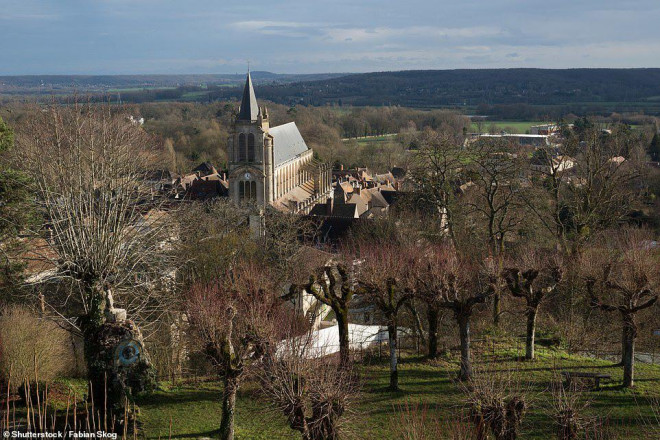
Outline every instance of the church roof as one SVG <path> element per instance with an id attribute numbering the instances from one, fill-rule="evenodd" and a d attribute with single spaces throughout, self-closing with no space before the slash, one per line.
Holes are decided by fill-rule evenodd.
<path id="1" fill-rule="evenodd" d="M 250 74 L 248 71 L 243 93 L 241 103 L 237 120 L 253 121 L 258 119 L 259 110 Z"/>
<path id="2" fill-rule="evenodd" d="M 274 165 L 277 166 L 282 163 L 308 150 L 309 149 L 304 140 L 294 121 L 283 125 L 270 128 L 268 132 L 273 138 L 273 143 Z"/>

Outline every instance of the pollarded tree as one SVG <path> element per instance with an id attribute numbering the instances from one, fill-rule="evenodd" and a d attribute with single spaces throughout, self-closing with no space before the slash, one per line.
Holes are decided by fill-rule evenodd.
<path id="1" fill-rule="evenodd" d="M 171 214 L 161 210 L 164 200 L 154 196 L 153 188 L 145 178 L 149 169 L 158 166 L 159 151 L 153 139 L 139 126 L 132 124 L 120 110 L 109 105 L 75 104 L 68 106 L 53 106 L 46 108 L 35 108 L 16 133 L 16 153 L 18 161 L 34 183 L 36 203 L 44 217 L 46 227 L 40 232 L 50 251 L 43 255 L 55 268 L 34 281 L 73 286 L 66 298 L 57 297 L 56 289 L 50 289 L 45 299 L 49 306 L 48 310 L 67 320 L 69 326 L 83 335 L 89 377 L 96 400 L 104 400 L 106 374 L 108 383 L 117 383 L 124 394 L 130 389 L 114 367 L 113 351 L 106 348 L 117 343 L 113 339 L 121 328 L 139 339 L 139 328 L 113 305 L 113 300 L 121 304 L 131 318 L 138 320 L 147 316 L 154 320 L 168 309 L 175 300 L 171 287 L 174 269 L 170 252 L 176 235 L 171 226 Z M 145 351 L 141 350 L 138 370 L 151 371 Z M 118 395 L 108 397 L 108 408 L 125 401 Z"/>
<path id="2" fill-rule="evenodd" d="M 427 269 L 414 272 L 415 286 L 425 286 L 426 295 L 432 296 L 439 307 L 451 310 L 459 327 L 459 331 L 461 350 L 460 372 L 459 377 L 463 380 L 470 380 L 472 376 L 470 344 L 470 320 L 477 306 L 486 302 L 494 293 L 496 280 L 491 276 L 485 274 L 478 266 L 461 255 L 450 245 L 442 245 L 433 247 L 409 260 L 412 267 L 421 265 Z"/>
<path id="3" fill-rule="evenodd" d="M 505 268 L 502 274 L 509 291 L 514 297 L 524 299 L 526 303 L 525 315 L 526 319 L 526 359 L 534 359 L 534 348 L 536 323 L 539 307 L 548 294 L 554 291 L 562 276 L 562 270 L 557 256 L 553 254 L 548 255 L 539 250 L 530 250 L 521 253 L 514 261 L 514 267 Z"/>
<path id="4" fill-rule="evenodd" d="M 593 307 L 608 312 L 618 312 L 622 322 L 622 360 L 624 372 L 623 379 L 623 387 L 634 387 L 634 362 L 635 342 L 637 335 L 637 326 L 636 317 L 637 313 L 654 305 L 660 295 L 660 275 L 658 271 L 660 260 L 657 250 L 653 249 L 647 236 L 639 231 L 625 230 L 606 248 L 594 248 L 584 255 L 582 264 L 586 272 L 586 285 Z"/>
<path id="5" fill-rule="evenodd" d="M 397 339 L 399 312 L 402 306 L 413 297 L 412 288 L 408 285 L 406 248 L 400 245 L 384 243 L 373 244 L 367 243 L 358 243 L 355 248 L 356 272 L 356 280 L 361 300 L 374 307 L 378 312 L 382 314 L 387 326 L 390 355 L 390 390 L 395 391 L 399 389 L 398 382 Z"/>
<path id="6" fill-rule="evenodd" d="M 302 440 L 338 440 L 351 408 L 356 402 L 356 397 L 359 392 L 359 381 L 357 375 L 349 368 L 337 368 L 336 364 L 324 357 L 319 357 L 318 352 L 317 337 L 312 330 L 300 332 L 300 328 L 288 322 L 279 322 L 280 326 L 274 334 L 284 336 L 272 342 L 256 372 L 262 392 L 271 404 L 285 415 L 290 428 L 301 433 Z"/>
<path id="7" fill-rule="evenodd" d="M 296 292 L 304 288 L 306 292 L 312 294 L 318 301 L 329 306 L 333 311 L 337 320 L 339 338 L 340 360 L 340 368 L 345 368 L 349 366 L 350 362 L 350 347 L 348 323 L 348 319 L 349 307 L 354 294 L 355 282 L 351 275 L 346 262 L 331 262 L 333 263 L 319 267 L 311 277 L 308 283 L 303 285 L 292 285 L 291 289 Z"/>
<path id="8" fill-rule="evenodd" d="M 428 357 L 433 360 L 438 354 L 438 327 L 441 309 L 441 303 L 444 298 L 444 289 L 446 280 L 444 272 L 446 265 L 447 254 L 453 252 L 448 245 L 414 247 L 409 260 L 409 279 L 416 297 L 426 304 L 428 332 Z"/>
<path id="9" fill-rule="evenodd" d="M 274 323 L 279 319 L 283 319 L 279 306 L 280 302 L 276 296 L 276 284 L 270 272 L 254 262 L 240 261 L 212 285 L 195 285 L 190 289 L 186 302 L 186 309 L 190 322 L 204 352 L 211 360 L 224 381 L 220 430 L 220 435 L 223 440 L 230 440 L 234 438 L 234 417 L 237 391 L 251 361 L 258 361 L 263 354 L 272 335 Z"/>

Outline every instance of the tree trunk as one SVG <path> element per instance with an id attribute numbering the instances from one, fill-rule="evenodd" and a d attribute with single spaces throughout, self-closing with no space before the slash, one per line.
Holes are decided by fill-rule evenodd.
<path id="1" fill-rule="evenodd" d="M 621 359 L 619 363 L 616 365 L 621 366 L 625 364 L 627 345 L 627 328 L 625 324 L 624 324 L 622 328 L 621 347 Z"/>
<path id="2" fill-rule="evenodd" d="M 348 323 L 348 312 L 347 308 L 342 310 L 335 310 L 338 327 L 339 338 L 340 360 L 339 368 L 344 369 L 348 367 L 350 363 L 350 347 Z"/>
<path id="3" fill-rule="evenodd" d="M 396 353 L 397 345 L 397 324 L 389 324 L 388 327 L 389 349 L 390 351 L 390 384 L 389 389 L 392 391 L 399 391 L 398 382 L 398 370 L 397 351 Z"/>
<path id="4" fill-rule="evenodd" d="M 530 360 L 534 359 L 535 355 L 535 332 L 536 320 L 538 309 L 530 307 L 527 312 L 527 323 L 526 346 L 526 352 L 525 359 Z"/>
<path id="5" fill-rule="evenodd" d="M 634 386 L 634 349 L 636 334 L 634 319 L 632 316 L 624 317 L 624 326 L 626 333 L 623 366 L 624 371 L 623 374 L 623 386 L 627 388 Z"/>
<path id="6" fill-rule="evenodd" d="M 83 348 L 89 384 L 89 395 L 97 408 L 103 407 L 103 411 L 110 410 L 121 401 L 116 402 L 112 400 L 113 393 L 109 393 L 107 383 L 108 363 L 104 356 L 105 352 L 104 347 L 100 344 L 99 340 L 104 338 L 100 334 L 102 328 L 105 320 L 103 313 L 105 306 L 105 296 L 102 287 L 99 283 L 89 285 L 86 294 L 89 304 L 87 314 L 81 317 L 81 326 L 83 337 Z M 99 406 L 99 402 L 105 403 Z M 108 402 L 106 409 L 105 402 Z"/>
<path id="7" fill-rule="evenodd" d="M 238 382 L 236 378 L 231 376 L 231 374 L 227 374 L 225 377 L 224 383 L 222 407 L 222 415 L 220 429 L 220 440 L 234 440 L 234 420 L 236 397 L 238 386 Z"/>
<path id="8" fill-rule="evenodd" d="M 438 332 L 439 310 L 437 306 L 429 304 L 427 313 L 428 323 L 428 359 L 436 359 L 438 354 L 437 355 L 438 337 Z"/>
<path id="9" fill-rule="evenodd" d="M 419 337 L 422 344 L 426 345 L 426 339 L 424 335 L 424 329 L 415 304 L 414 300 L 410 301 L 411 302 L 406 302 L 406 306 L 409 310 L 413 318 L 415 327 L 414 328 Z"/>
<path id="10" fill-rule="evenodd" d="M 460 370 L 460 374 L 459 376 L 461 380 L 467 381 L 471 380 L 472 372 L 470 354 L 470 324 L 468 315 L 459 315 L 457 319 L 459 326 L 461 351 Z"/>
<path id="11" fill-rule="evenodd" d="M 493 297 L 493 324 L 495 327 L 499 327 L 500 322 L 501 306 L 501 296 L 499 291 L 496 291 Z"/>

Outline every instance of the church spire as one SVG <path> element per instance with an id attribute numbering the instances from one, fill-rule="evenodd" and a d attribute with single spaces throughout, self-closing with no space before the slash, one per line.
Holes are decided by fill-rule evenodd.
<path id="1" fill-rule="evenodd" d="M 246 82 L 244 88 L 238 116 L 237 120 L 254 121 L 258 119 L 259 110 L 251 79 L 250 73 L 248 70 Z"/>

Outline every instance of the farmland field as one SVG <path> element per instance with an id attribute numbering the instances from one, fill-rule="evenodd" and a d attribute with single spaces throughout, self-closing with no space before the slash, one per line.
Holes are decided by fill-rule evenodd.
<path id="1" fill-rule="evenodd" d="M 540 125 L 549 123 L 550 122 L 536 121 L 496 121 L 484 120 L 481 127 L 481 132 L 488 133 L 493 125 L 497 127 L 497 131 L 506 131 L 510 133 L 523 134 L 529 133 L 531 125 Z M 477 122 L 472 122 L 471 127 L 471 132 L 478 132 L 479 128 Z"/>

